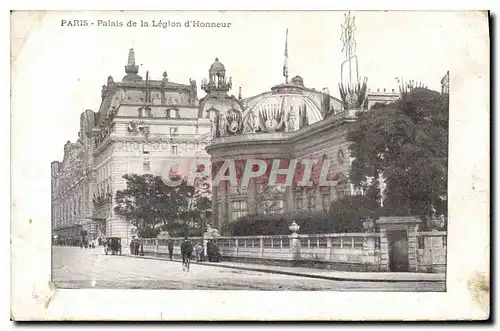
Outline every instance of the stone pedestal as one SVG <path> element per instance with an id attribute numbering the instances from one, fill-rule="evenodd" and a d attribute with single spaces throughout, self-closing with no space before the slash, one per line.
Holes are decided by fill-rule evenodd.
<path id="1" fill-rule="evenodd" d="M 294 234 L 290 235 L 290 248 L 292 252 L 293 260 L 296 261 L 300 260 L 301 256 L 300 247 L 300 241 L 299 237 L 297 233 L 292 233 Z"/>
<path id="2" fill-rule="evenodd" d="M 290 236 L 290 249 L 292 253 L 292 258 L 295 264 L 296 263 L 301 259 L 301 250 L 300 239 L 298 233 L 297 233 L 300 228 L 296 223 L 295 221 L 289 226 L 289 230 L 293 233 Z"/>

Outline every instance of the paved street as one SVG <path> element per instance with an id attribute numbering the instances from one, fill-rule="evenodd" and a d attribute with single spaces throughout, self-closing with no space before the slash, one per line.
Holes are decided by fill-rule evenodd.
<path id="1" fill-rule="evenodd" d="M 316 279 L 312 278 L 233 269 L 207 265 L 200 265 L 192 264 L 190 272 L 182 272 L 180 262 L 163 261 L 122 256 L 105 255 L 102 246 L 92 250 L 86 250 L 75 247 L 53 246 L 53 280 L 59 288 L 156 289 L 199 289 L 212 290 L 216 289 L 233 290 L 320 290 L 355 291 L 444 291 L 444 282 L 385 282 L 343 281 Z"/>

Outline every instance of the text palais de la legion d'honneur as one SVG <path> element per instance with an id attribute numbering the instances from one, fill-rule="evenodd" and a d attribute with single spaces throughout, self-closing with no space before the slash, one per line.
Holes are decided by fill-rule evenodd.
<path id="1" fill-rule="evenodd" d="M 61 20 L 61 26 L 66 27 L 86 27 L 90 26 L 105 27 L 144 27 L 161 28 L 165 29 L 170 28 L 183 28 L 181 27 L 190 28 L 230 28 L 232 24 L 231 22 L 188 20 L 183 22 L 167 20 L 153 20 L 149 21 L 141 20 L 139 21 L 129 20 L 125 22 L 118 20 L 98 20 L 94 22 L 87 20 Z"/>

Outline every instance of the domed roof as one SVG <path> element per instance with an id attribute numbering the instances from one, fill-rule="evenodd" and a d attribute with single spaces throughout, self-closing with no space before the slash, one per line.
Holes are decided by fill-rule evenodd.
<path id="1" fill-rule="evenodd" d="M 245 114 L 253 113 L 260 117 L 269 117 L 269 114 L 278 114 L 277 116 L 287 119 L 293 118 L 296 125 L 292 130 L 298 130 L 300 126 L 299 124 L 301 121 L 310 124 L 317 122 L 323 119 L 320 100 L 313 95 L 318 93 L 301 88 L 296 85 L 284 84 L 273 88 L 272 92 L 268 92 L 246 100 L 245 110 Z"/>
<path id="2" fill-rule="evenodd" d="M 210 69 L 210 73 L 217 74 L 215 73 L 221 72 L 225 72 L 225 68 L 223 64 L 221 62 L 220 63 L 218 58 L 215 58 L 215 62 L 211 65 Z"/>

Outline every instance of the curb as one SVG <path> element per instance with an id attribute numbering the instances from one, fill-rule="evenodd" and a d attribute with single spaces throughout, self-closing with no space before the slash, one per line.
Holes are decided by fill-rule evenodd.
<path id="1" fill-rule="evenodd" d="M 438 280 L 428 279 L 430 280 L 422 279 L 364 279 L 344 277 L 334 276 L 319 275 L 296 272 L 275 270 L 256 268 L 239 266 L 235 266 L 223 265 L 215 263 L 199 262 L 192 261 L 191 264 L 220 267 L 221 268 L 233 269 L 250 271 L 266 273 L 277 274 L 302 277 L 319 279 L 337 281 L 347 281 L 370 282 L 386 282 L 390 283 L 407 282 L 412 282 L 416 283 L 425 282 L 445 282 L 447 279 Z M 181 263 L 181 261 L 175 259 L 171 261 L 167 259 L 164 259 L 152 256 L 144 256 L 124 255 L 124 256 L 136 258 L 148 259 L 152 260 L 165 261 Z"/>

